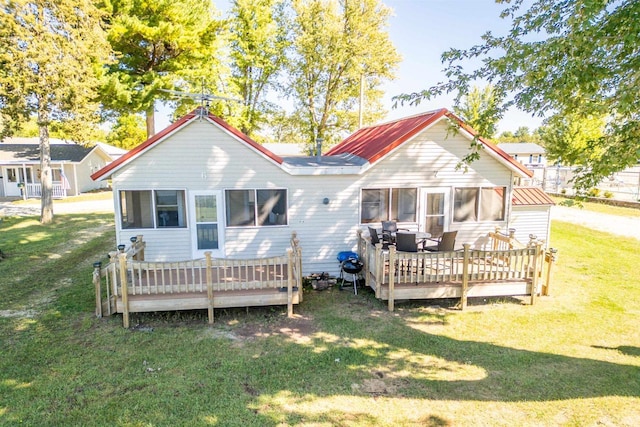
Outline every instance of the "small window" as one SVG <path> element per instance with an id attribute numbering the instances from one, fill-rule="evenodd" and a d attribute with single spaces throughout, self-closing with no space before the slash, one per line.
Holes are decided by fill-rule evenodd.
<path id="1" fill-rule="evenodd" d="M 477 208 L 478 188 L 456 188 L 454 192 L 454 213 L 453 220 L 456 222 L 477 221 Z"/>
<path id="2" fill-rule="evenodd" d="M 486 188 L 456 188 L 454 191 L 454 222 L 481 221 L 503 221 L 505 217 L 505 201 L 504 196 L 506 191 L 506 187 L 488 187 Z"/>
<path id="3" fill-rule="evenodd" d="M 417 198 L 417 188 L 395 188 L 393 189 L 363 189 L 361 201 L 361 223 L 365 224 L 391 220 L 399 222 L 416 222 Z"/>
<path id="4" fill-rule="evenodd" d="M 240 227 L 247 226 L 264 226 L 287 225 L 287 192 L 283 189 L 267 189 L 255 190 L 226 190 L 226 203 L 227 225 Z"/>
<path id="5" fill-rule="evenodd" d="M 175 190 L 155 190 L 156 202 L 156 223 L 158 228 L 177 227 L 185 227 L 184 192 Z"/>
<path id="6" fill-rule="evenodd" d="M 141 191 L 132 190 L 120 191 L 120 210 L 122 229 L 139 228 L 173 228 L 186 227 L 185 198 L 185 192 L 181 190 L 143 190 Z"/>
<path id="7" fill-rule="evenodd" d="M 500 221 L 504 220 L 505 216 L 504 193 L 505 189 L 502 187 L 497 187 L 493 188 L 481 188 L 480 221 Z"/>

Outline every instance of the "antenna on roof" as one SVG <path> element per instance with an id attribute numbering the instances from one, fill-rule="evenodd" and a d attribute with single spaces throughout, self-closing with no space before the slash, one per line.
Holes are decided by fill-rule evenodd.
<path id="1" fill-rule="evenodd" d="M 208 115 L 211 100 L 219 100 L 237 102 L 243 102 L 238 99 L 214 95 L 206 92 L 206 91 L 203 78 L 201 92 L 199 93 L 193 93 L 173 90 L 165 89 L 160 89 L 160 91 L 174 95 L 176 97 L 188 99 L 192 99 L 200 102 L 201 106 L 198 110 L 198 114 L 200 118 Z"/>

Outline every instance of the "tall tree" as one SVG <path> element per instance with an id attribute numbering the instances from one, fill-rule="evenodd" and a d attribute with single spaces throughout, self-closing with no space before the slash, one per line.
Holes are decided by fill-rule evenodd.
<path id="1" fill-rule="evenodd" d="M 578 114 L 567 114 L 565 115 L 555 115 L 545 120 L 540 129 L 540 134 L 545 146 L 546 154 L 549 160 L 559 162 L 566 165 L 575 165 L 581 168 L 588 167 L 593 163 L 594 159 L 600 158 L 606 150 L 607 142 L 605 136 L 606 116 L 582 116 Z M 579 188 L 589 188 L 597 184 L 597 181 L 589 181 L 590 175 L 579 174 L 573 184 Z"/>
<path id="2" fill-rule="evenodd" d="M 171 100 L 171 95 L 161 90 L 177 88 L 188 82 L 199 84 L 202 78 L 210 78 L 216 75 L 217 34 L 221 24 L 214 19 L 215 12 L 211 2 L 199 0 L 114 0 L 105 2 L 106 20 L 109 26 L 108 39 L 116 55 L 116 61 L 108 69 L 109 79 L 104 88 L 104 106 L 121 114 L 145 112 L 146 118 L 147 136 L 155 134 L 154 109 L 156 99 Z"/>
<path id="3" fill-rule="evenodd" d="M 144 142 L 146 138 L 145 121 L 143 117 L 138 114 L 124 114 L 119 116 L 110 131 L 106 137 L 106 142 L 114 146 L 129 150 Z"/>
<path id="4" fill-rule="evenodd" d="M 92 128 L 86 124 L 98 120 L 96 96 L 100 80 L 100 71 L 108 53 L 98 11 L 89 0 L 16 0 L 3 2 L 0 8 L 0 107 L 4 122 L 2 137 L 7 136 L 14 132 L 33 115 L 37 117 L 40 145 L 41 223 L 49 223 L 53 220 L 52 179 L 49 135 L 52 122 L 57 122 L 63 125 L 65 133 L 77 141 L 87 141 L 85 130 Z"/>
<path id="5" fill-rule="evenodd" d="M 304 133 L 308 144 L 313 145 L 317 137 L 329 142 L 339 138 L 339 131 L 352 131 L 357 125 L 357 107 L 362 86 L 365 99 L 374 100 L 381 98 L 380 88 L 383 79 L 392 79 L 400 58 L 386 31 L 387 21 L 392 11 L 377 0 L 293 0 L 293 7 L 295 14 L 293 29 L 293 54 L 290 62 L 291 90 L 296 108 L 304 119 Z M 375 102 L 369 102 L 368 118 L 376 118 L 382 115 Z"/>
<path id="6" fill-rule="evenodd" d="M 475 85 L 466 95 L 460 94 L 457 99 L 453 109 L 456 114 L 463 117 L 466 122 L 476 131 L 486 138 L 493 138 L 497 130 L 497 124 L 501 117 L 501 112 L 499 108 L 500 101 L 497 97 L 491 85 L 481 88 Z"/>
<path id="7" fill-rule="evenodd" d="M 278 90 L 277 76 L 283 69 L 286 58 L 285 51 L 289 43 L 287 39 L 287 26 L 284 0 L 233 0 L 230 15 L 230 36 L 231 84 L 242 99 L 242 112 L 239 127 L 245 134 L 252 136 L 266 120 L 266 114 L 275 109 L 265 98 L 270 89 Z"/>
<path id="8" fill-rule="evenodd" d="M 554 114 L 563 115 L 577 114 L 583 117 L 609 115 L 603 152 L 596 158 L 591 158 L 583 173 L 590 176 L 584 183 L 594 182 L 611 173 L 636 163 L 640 155 L 640 93 L 637 89 L 640 85 L 640 36 L 640 2 L 636 0 L 535 0 L 530 2 L 498 0 L 510 4 L 500 16 L 513 19 L 511 29 L 506 36 L 495 36 L 489 31 L 483 37 L 483 44 L 464 50 L 452 49 L 442 55 L 449 80 L 417 93 L 402 95 L 397 99 L 413 103 L 447 92 L 464 90 L 475 80 L 490 81 L 501 95 L 514 94 L 500 105 L 504 111 L 514 105 L 525 111 L 542 116 Z M 462 67 L 465 61 L 481 59 L 482 66 L 469 72 Z"/>

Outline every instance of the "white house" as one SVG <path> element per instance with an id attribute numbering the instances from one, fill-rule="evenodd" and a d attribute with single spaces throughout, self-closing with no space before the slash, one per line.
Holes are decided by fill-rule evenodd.
<path id="1" fill-rule="evenodd" d="M 513 227 L 514 197 L 520 190 L 513 187 L 514 178 L 531 176 L 531 172 L 493 144 L 484 140 L 480 157 L 466 172 L 457 167 L 475 135 L 460 119 L 445 108 L 359 130 L 325 154 L 317 157 L 303 156 L 279 157 L 216 117 L 198 108 L 120 158 L 92 175 L 95 180 L 111 179 L 114 192 L 117 243 L 127 243 L 132 236 L 142 234 L 147 244 L 145 253 L 148 260 L 179 260 L 202 257 L 205 250 L 213 251 L 215 257 L 250 258 L 285 253 L 292 231 L 296 231 L 302 248 L 304 272 L 338 271 L 337 253 L 354 249 L 358 229 L 379 225 L 382 220 L 397 220 L 400 226 L 437 235 L 448 230 L 458 230 L 457 244 L 471 243 L 497 226 L 504 230 Z M 548 228 L 548 197 L 545 205 L 535 204 L 531 220 L 518 216 L 518 234 L 526 236 L 541 229 L 540 220 Z M 455 135 L 451 133 L 451 120 L 461 126 Z"/>
<path id="2" fill-rule="evenodd" d="M 62 198 L 75 195 L 99 188 L 107 187 L 106 181 L 98 182 L 91 179 L 90 175 L 102 168 L 114 159 L 100 146 L 88 147 L 53 139 L 50 142 L 51 163 L 53 178 L 53 198 Z M 41 196 L 40 171 L 40 151 L 38 138 L 10 138 L 0 144 L 0 197 L 19 197 L 23 195 L 28 198 Z"/>
<path id="3" fill-rule="evenodd" d="M 546 160 L 545 149 L 539 144 L 522 142 L 520 143 L 502 143 L 498 144 L 498 147 L 511 156 L 515 160 L 519 162 L 534 173 L 534 179 L 539 183 L 543 182 L 544 170 L 546 166 Z"/>

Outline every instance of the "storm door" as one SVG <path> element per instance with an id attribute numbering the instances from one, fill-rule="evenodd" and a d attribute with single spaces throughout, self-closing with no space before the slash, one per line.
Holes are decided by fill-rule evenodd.
<path id="1" fill-rule="evenodd" d="M 450 206 L 449 202 L 450 198 L 450 188 L 427 188 L 422 190 L 421 219 L 420 230 L 430 233 L 432 237 L 436 238 L 441 236 L 443 232 L 449 230 L 450 216 Z"/>
<path id="2" fill-rule="evenodd" d="M 190 209 L 193 251 L 194 258 L 203 258 L 206 251 L 211 251 L 213 257 L 224 258 L 224 246 L 223 237 L 224 233 L 222 228 L 223 220 L 222 197 L 221 192 L 216 191 L 212 192 L 194 192 L 190 193 Z"/>

